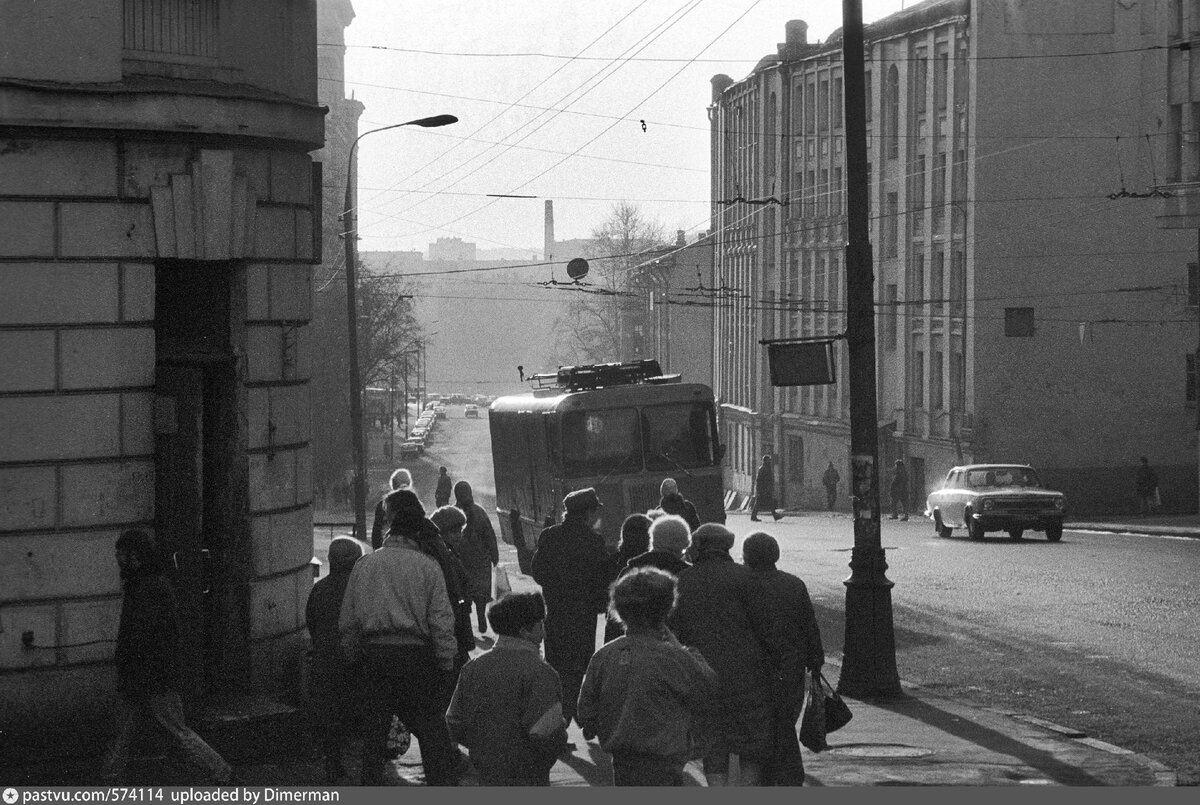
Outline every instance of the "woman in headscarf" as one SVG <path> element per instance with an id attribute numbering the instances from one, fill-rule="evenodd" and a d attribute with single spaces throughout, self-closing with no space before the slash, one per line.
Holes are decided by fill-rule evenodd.
<path id="1" fill-rule="evenodd" d="M 498 548 L 496 534 L 486 511 L 474 501 L 470 483 L 459 480 L 454 486 L 455 506 L 463 512 L 467 521 L 457 542 L 449 543 L 461 560 L 466 571 L 468 584 L 467 595 L 476 608 L 478 629 L 481 635 L 487 631 L 486 607 L 491 598 L 493 568 L 498 564 Z"/>

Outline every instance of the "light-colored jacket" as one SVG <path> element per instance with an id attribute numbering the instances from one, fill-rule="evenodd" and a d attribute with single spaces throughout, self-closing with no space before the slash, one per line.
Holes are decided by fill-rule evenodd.
<path id="1" fill-rule="evenodd" d="M 340 612 L 339 625 L 343 648 L 348 658 L 360 656 L 362 644 L 432 645 L 439 668 L 452 669 L 457 649 L 454 627 L 455 622 L 442 571 L 436 560 L 422 553 L 412 542 L 393 536 L 387 539 L 382 548 L 356 562 L 350 576 Z"/>

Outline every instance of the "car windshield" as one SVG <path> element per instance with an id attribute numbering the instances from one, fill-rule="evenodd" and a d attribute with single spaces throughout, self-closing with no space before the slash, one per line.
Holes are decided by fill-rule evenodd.
<path id="1" fill-rule="evenodd" d="M 640 472 L 642 468 L 641 455 L 641 439 L 638 414 L 636 408 L 622 408 L 569 412 L 563 417 L 562 434 L 563 471 L 569 476 L 575 476 L 606 472 Z"/>
<path id="2" fill-rule="evenodd" d="M 994 467 L 969 470 L 966 474 L 966 486 L 973 488 L 1014 487 L 1040 487 L 1041 485 L 1036 474 L 1032 469 L 1024 467 Z"/>

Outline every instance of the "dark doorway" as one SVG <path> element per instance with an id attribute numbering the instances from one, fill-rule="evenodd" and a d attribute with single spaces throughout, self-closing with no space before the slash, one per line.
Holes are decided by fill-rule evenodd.
<path id="1" fill-rule="evenodd" d="M 240 636 L 230 633 L 228 569 L 241 528 L 245 489 L 238 489 L 236 466 L 244 451 L 239 449 L 236 362 L 231 343 L 231 292 L 234 273 L 232 265 L 164 260 L 156 265 L 156 422 L 156 531 L 163 556 L 168 563 L 180 606 L 185 696 L 196 697 L 220 687 L 229 671 L 226 647 Z"/>
<path id="2" fill-rule="evenodd" d="M 910 461 L 910 508 L 914 513 L 924 513 L 927 496 L 925 472 L 925 459 L 913 457 Z"/>
<path id="3" fill-rule="evenodd" d="M 798 436 L 788 436 L 785 442 L 786 448 L 786 455 L 783 464 L 783 476 L 781 486 L 783 497 L 781 504 L 793 508 L 800 508 L 803 504 L 803 494 L 805 475 L 805 452 L 803 438 Z"/>

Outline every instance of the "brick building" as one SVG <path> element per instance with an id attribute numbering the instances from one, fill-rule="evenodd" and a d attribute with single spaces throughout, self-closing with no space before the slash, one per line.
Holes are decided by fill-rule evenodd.
<path id="1" fill-rule="evenodd" d="M 925 0 L 866 27 L 868 160 L 877 314 L 878 398 L 881 467 L 899 458 L 908 464 L 914 505 L 958 462 L 1029 461 L 1082 512 L 1129 511 L 1134 467 L 1143 454 L 1158 468 L 1167 507 L 1194 511 L 1196 491 L 1194 362 L 1196 303 L 1188 298 L 1188 263 L 1196 261 L 1196 216 L 1183 209 L 1195 178 L 1196 142 L 1186 81 L 1173 81 L 1169 104 L 1166 78 L 1180 75 L 1182 53 L 1160 48 L 1200 23 L 1178 3 L 1074 2 L 1035 4 L 1013 0 Z M 845 344 L 838 342 L 836 386 L 772 389 L 760 338 L 837 335 L 844 330 L 845 183 L 840 31 L 821 44 L 808 43 L 804 22 L 792 21 L 782 44 L 741 81 L 714 76 L 711 115 L 716 281 L 731 287 L 731 304 L 718 311 L 714 340 L 715 387 L 722 402 L 731 487 L 747 493 L 760 454 L 773 452 L 785 505 L 823 507 L 820 476 L 830 460 L 848 478 L 849 429 Z"/>
<path id="2" fill-rule="evenodd" d="M 115 685 L 111 659 L 122 593 L 112 547 L 121 529 L 140 526 L 155 531 L 179 593 L 188 650 L 183 660 L 189 698 L 280 692 L 294 683 L 304 642 L 303 608 L 311 582 L 309 363 L 310 268 L 319 257 L 320 181 L 309 153 L 323 144 L 322 109 L 316 104 L 316 4 L 265 0 L 122 0 L 47 0 L 34 4 L 6 4 L 0 35 L 0 558 L 0 755 L 92 754 Z"/>

